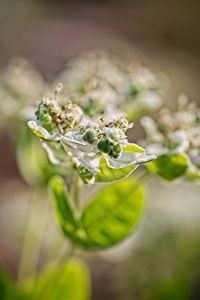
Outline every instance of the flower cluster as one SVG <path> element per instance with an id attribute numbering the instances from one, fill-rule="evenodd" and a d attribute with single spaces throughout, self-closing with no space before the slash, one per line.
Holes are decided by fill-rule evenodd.
<path id="1" fill-rule="evenodd" d="M 144 149 L 134 144 L 129 144 L 127 138 L 126 133 L 127 129 L 133 127 L 123 116 L 111 119 L 101 118 L 96 122 L 89 120 L 84 117 L 84 112 L 80 106 L 69 101 L 64 104 L 60 105 L 55 98 L 48 97 L 44 97 L 39 103 L 36 113 L 36 120 L 29 121 L 28 125 L 36 135 L 42 139 L 43 146 L 47 152 L 51 163 L 64 165 L 65 167 L 74 166 L 82 177 L 86 174 L 91 178 L 90 182 L 95 180 L 95 174 L 101 172 L 100 167 L 101 159 L 105 158 L 108 168 L 115 169 L 124 168 L 128 166 L 133 166 L 150 161 L 155 158 L 155 155 L 149 155 L 145 153 Z M 56 89 L 55 97 L 57 95 L 57 91 L 61 89 L 61 83 Z"/>
<path id="2" fill-rule="evenodd" d="M 177 111 L 173 112 L 168 108 L 164 107 L 158 112 L 154 119 L 150 117 L 142 117 L 141 122 L 147 135 L 145 143 L 147 149 L 150 153 L 154 153 L 159 156 L 163 154 L 171 154 L 180 153 L 185 154 L 188 158 L 190 165 L 190 172 L 195 173 L 198 178 L 200 175 L 200 110 L 195 103 L 189 102 L 185 95 L 181 95 L 178 100 L 178 107 Z"/>
<path id="3" fill-rule="evenodd" d="M 35 102 L 35 99 L 39 98 L 44 92 L 46 88 L 46 84 L 43 79 L 41 75 L 37 72 L 29 62 L 23 59 L 18 58 L 11 61 L 11 62 L 0 74 L 0 98 L 2 99 L 0 102 L 0 109 L 2 113 L 6 116 L 17 118 L 21 118 L 25 114 L 29 116 L 32 114 L 32 110 L 31 106 L 29 106 L 25 113 L 23 110 L 24 106 L 30 105 Z"/>
<path id="4" fill-rule="evenodd" d="M 79 57 L 68 63 L 65 69 L 59 74 L 55 80 L 57 82 L 63 82 L 65 86 L 63 101 L 68 98 L 81 107 L 83 114 L 89 118 L 94 120 L 98 119 L 100 115 L 110 119 L 110 115 L 120 116 L 122 111 L 127 115 L 128 119 L 132 121 L 137 119 L 143 114 L 157 110 L 161 106 L 165 88 L 164 80 L 160 77 L 152 73 L 149 69 L 136 65 L 129 65 L 106 53 L 97 51 Z M 23 59 L 14 59 L 0 74 L 1 83 L 0 84 L 0 96 L 2 100 L 0 103 L 0 110 L 3 113 L 1 123 L 5 123 L 7 117 L 13 117 L 21 120 L 33 118 L 35 107 L 35 99 L 41 98 L 49 88 L 49 83 L 45 81 L 39 72 L 27 61 Z"/>
<path id="5" fill-rule="evenodd" d="M 84 56 L 78 58 L 69 63 L 64 71 L 60 75 L 58 80 L 63 82 L 66 88 L 67 95 L 81 106 L 85 114 L 94 118 L 101 114 L 109 117 L 113 112 L 117 114 L 122 110 L 127 113 L 129 119 L 134 120 L 147 112 L 156 111 L 161 106 L 164 93 L 164 80 L 161 80 L 161 75 L 160 77 L 154 74 L 148 69 L 144 67 L 136 65 L 127 65 L 119 60 L 103 52 L 92 52 Z"/>

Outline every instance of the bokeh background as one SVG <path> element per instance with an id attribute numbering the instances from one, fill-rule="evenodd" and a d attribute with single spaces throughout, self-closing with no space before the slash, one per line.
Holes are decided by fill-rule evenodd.
<path id="1" fill-rule="evenodd" d="M 166 101 L 166 105 L 175 106 L 179 93 L 186 93 L 192 101 L 200 101 L 200 2 L 196 0 L 170 0 L 166 1 L 158 0 L 75 0 L 71 1 L 61 0 L 12 0 L 0 0 L 0 68 L 3 69 L 13 57 L 23 57 L 31 61 L 47 80 L 53 80 L 57 73 L 61 71 L 66 61 L 88 50 L 105 49 L 124 59 L 139 62 L 156 72 L 167 74 L 170 83 Z M 83 254 L 89 263 L 92 274 L 93 300 L 149 300 L 154 299 L 169 300 L 200 299 L 200 186 L 191 184 L 167 185 L 153 178 L 147 182 L 148 194 L 148 206 L 143 224 L 134 237 L 126 241 L 124 245 L 117 247 L 113 250 L 93 255 Z M 0 137 L 0 253 L 1 263 L 15 279 L 16 277 L 27 221 L 32 231 L 32 243 L 30 247 L 30 257 L 34 260 L 35 253 L 39 252 L 38 268 L 58 254 L 63 245 L 62 237 L 57 228 L 47 201 L 42 196 L 43 191 L 38 195 L 38 191 L 33 192 L 20 176 L 15 159 L 15 150 L 13 144 L 8 137 L 8 132 L 5 128 Z M 39 239 L 43 241 L 41 249 L 37 247 Z M 29 205 L 33 205 L 30 213 Z M 49 249 L 47 256 L 45 249 Z"/>

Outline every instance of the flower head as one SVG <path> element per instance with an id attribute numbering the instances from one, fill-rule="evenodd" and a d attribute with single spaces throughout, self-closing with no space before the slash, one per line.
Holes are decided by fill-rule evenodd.
<path id="1" fill-rule="evenodd" d="M 147 68 L 133 64 L 130 66 L 105 52 L 95 51 L 82 56 L 75 59 L 69 63 L 64 71 L 60 75 L 58 79 L 65 83 L 66 90 L 66 94 L 77 103 L 81 106 L 85 114 L 94 119 L 102 115 L 108 118 L 114 113 L 115 115 L 119 113 L 123 110 L 128 116 L 129 119 L 134 120 L 136 119 L 145 113 L 155 111 L 161 107 L 165 86 L 165 80 L 161 80 L 161 76 L 158 76 L 153 73 Z"/>
<path id="2" fill-rule="evenodd" d="M 164 108 L 157 113 L 155 119 L 148 117 L 142 118 L 141 122 L 145 130 L 147 135 L 146 139 L 145 144 L 147 148 L 150 153 L 152 152 L 159 156 L 165 154 L 177 154 L 177 153 L 186 155 L 190 163 L 189 168 L 192 173 L 196 173 L 199 178 L 200 174 L 200 163 L 199 165 L 200 157 L 200 123 L 199 119 L 200 113 L 200 109 L 193 103 L 189 102 L 185 95 L 180 95 L 178 102 L 178 107 L 177 111 L 173 112 L 168 108 Z"/>
<path id="3" fill-rule="evenodd" d="M 78 171 L 81 177 L 87 176 L 91 178 L 90 182 L 94 181 L 96 173 L 102 172 L 100 166 L 102 159 L 105 159 L 108 168 L 115 169 L 124 168 L 128 166 L 137 165 L 146 162 L 155 158 L 155 156 L 146 154 L 142 148 L 133 144 L 129 144 L 126 135 L 126 130 L 133 126 L 123 117 L 119 117 L 111 119 L 100 118 L 97 123 L 84 117 L 83 109 L 78 105 L 68 101 L 64 104 L 60 105 L 56 98 L 44 97 L 39 103 L 38 109 L 36 112 L 36 120 L 29 121 L 28 125 L 32 130 L 42 141 L 42 143 L 52 163 L 61 164 L 66 167 L 75 167 Z"/>

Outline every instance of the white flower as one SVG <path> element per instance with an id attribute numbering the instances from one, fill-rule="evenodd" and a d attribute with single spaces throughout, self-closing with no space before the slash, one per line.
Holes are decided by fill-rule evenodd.
<path id="1" fill-rule="evenodd" d="M 167 154 L 180 153 L 186 155 L 190 162 L 190 168 L 194 174 L 195 172 L 199 174 L 199 170 L 196 169 L 200 167 L 200 126 L 199 122 L 200 110 L 194 103 L 190 103 L 185 96 L 181 96 L 179 99 L 177 111 L 173 112 L 167 108 L 163 108 L 155 117 L 155 119 L 148 117 L 143 118 L 141 121 L 142 124 L 147 136 L 144 144 L 148 151 L 152 152 L 158 155 Z"/>
<path id="2" fill-rule="evenodd" d="M 126 144 L 127 143 L 127 139 L 125 133 L 119 128 L 115 128 L 103 127 L 102 132 L 105 133 L 107 139 L 111 141 L 117 141 L 123 144 Z"/>
<path id="3" fill-rule="evenodd" d="M 43 148 L 45 149 L 51 163 L 56 164 L 60 164 L 64 167 L 69 168 L 70 164 L 76 167 L 79 172 L 80 176 L 88 174 L 92 181 L 96 173 L 100 171 L 100 166 L 101 158 L 105 158 L 108 167 L 112 169 L 118 169 L 147 162 L 155 158 L 155 155 L 147 155 L 142 148 L 128 143 L 126 132 L 127 129 L 132 127 L 124 117 L 110 119 L 112 120 L 101 118 L 98 123 L 87 120 L 81 118 L 79 113 L 80 107 L 68 101 L 66 105 L 60 106 L 56 100 L 48 97 L 46 97 L 39 103 L 39 107 L 36 113 L 37 121 L 32 120 L 27 123 L 29 127 L 42 141 Z M 126 149 L 125 145 L 130 145 Z"/>

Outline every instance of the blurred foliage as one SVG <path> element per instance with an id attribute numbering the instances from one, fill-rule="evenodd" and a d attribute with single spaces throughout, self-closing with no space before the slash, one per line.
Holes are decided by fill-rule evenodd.
<path id="1" fill-rule="evenodd" d="M 60 266 L 51 265 L 45 270 L 36 278 L 30 279 L 25 282 L 18 288 L 14 286 L 14 285 L 8 277 L 6 273 L 0 272 L 0 294 L 1 300 L 43 300 L 47 299 L 52 300 L 90 300 L 90 283 L 89 274 L 86 265 L 79 259 L 73 258 L 64 263 Z"/>
<path id="2" fill-rule="evenodd" d="M 151 173 L 156 174 L 157 174 L 164 179 L 170 181 L 172 181 L 182 176 L 186 173 L 189 163 L 188 159 L 184 154 L 180 154 L 176 153 L 178 154 L 164 154 L 158 157 L 155 161 L 156 162 L 151 162 L 148 164 L 148 168 Z"/>
<path id="3" fill-rule="evenodd" d="M 132 255 L 127 260 L 128 264 L 125 262 L 121 268 L 120 272 L 123 272 L 124 276 L 119 284 L 121 291 L 125 291 L 122 297 L 116 298 L 120 300 L 123 299 L 129 300 L 133 299 L 148 300 L 152 300 L 156 299 L 163 300 L 188 300 L 193 299 L 192 296 L 196 287 L 196 283 L 199 279 L 200 273 L 200 254 L 199 250 L 200 248 L 199 229 L 186 230 L 182 230 L 179 228 L 168 228 L 160 230 L 157 228 L 152 231 L 147 229 L 144 235 L 142 245 L 133 251 Z M 120 271 L 117 269 L 116 274 Z"/>
<path id="4" fill-rule="evenodd" d="M 187 96 L 183 94 L 178 99 L 178 105 L 176 111 L 171 111 L 168 107 L 164 107 L 155 114 L 154 118 L 146 116 L 142 118 L 141 122 L 145 130 L 146 134 L 145 142 L 144 143 L 148 151 L 157 155 L 158 159 L 154 162 L 149 164 L 151 171 L 170 181 L 180 177 L 191 180 L 199 180 L 200 166 L 200 137 L 199 122 L 200 110 L 197 104 L 189 100 Z"/>

